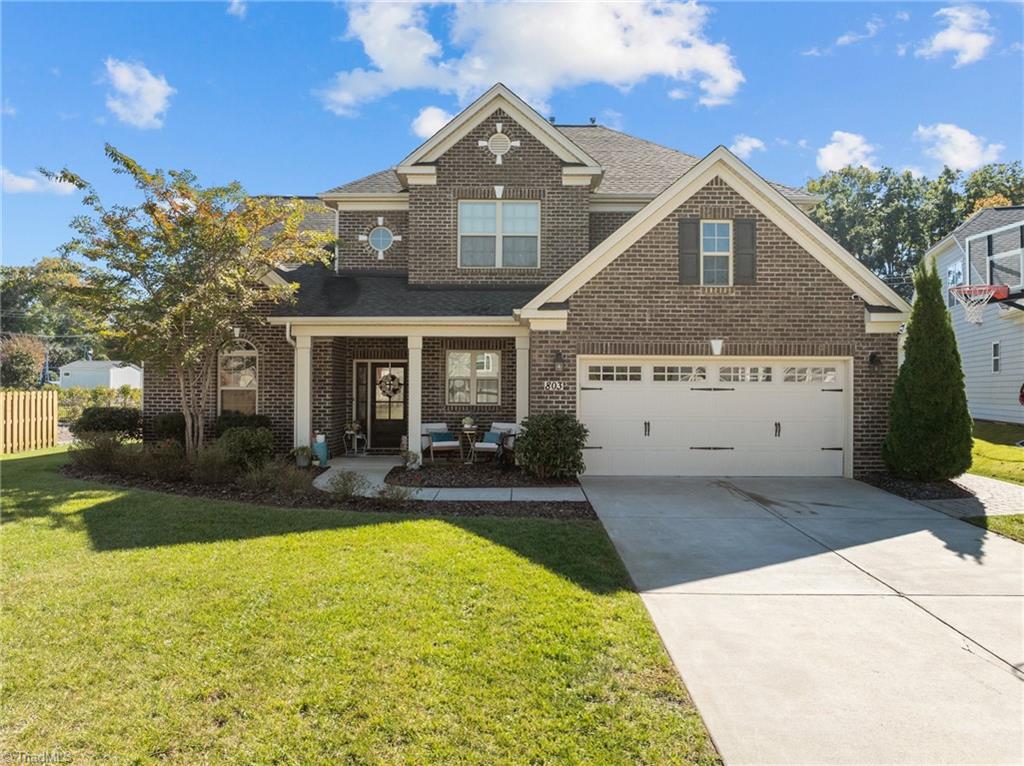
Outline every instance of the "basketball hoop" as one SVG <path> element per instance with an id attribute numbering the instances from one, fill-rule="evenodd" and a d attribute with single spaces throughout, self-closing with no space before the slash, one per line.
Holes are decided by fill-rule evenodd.
<path id="1" fill-rule="evenodd" d="M 949 292 L 953 295 L 964 310 L 964 315 L 967 321 L 976 324 L 982 324 L 985 306 L 992 300 L 1005 300 L 1009 294 L 1009 289 L 1007 285 L 964 285 L 949 288 Z"/>

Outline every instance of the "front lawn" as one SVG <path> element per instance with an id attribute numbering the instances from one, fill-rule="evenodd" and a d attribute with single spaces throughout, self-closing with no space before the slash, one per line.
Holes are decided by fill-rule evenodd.
<path id="1" fill-rule="evenodd" d="M 377 763 L 718 763 L 713 747 L 607 537 L 597 522 L 490 518 L 429 518 L 323 510 L 288 510 L 102 486 L 58 475 L 62 453 L 3 460 L 3 604 L 0 658 L 4 674 L 2 751 L 63 752 L 76 762 L 350 764 Z"/>
<path id="2" fill-rule="evenodd" d="M 1005 536 L 1017 541 L 1024 543 L 1024 514 L 972 517 L 964 520 L 970 523 Z"/>
<path id="3" fill-rule="evenodd" d="M 973 431 L 974 443 L 971 473 L 1017 483 L 1024 484 L 1024 448 L 1015 446 L 1018 441 L 1024 440 L 1024 426 L 1010 424 L 983 422 L 975 422 Z"/>

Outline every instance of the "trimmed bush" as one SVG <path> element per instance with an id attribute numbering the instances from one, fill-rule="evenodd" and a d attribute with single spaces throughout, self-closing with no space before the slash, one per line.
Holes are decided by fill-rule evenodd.
<path id="1" fill-rule="evenodd" d="M 523 427 L 515 442 L 515 453 L 517 460 L 524 469 L 541 479 L 562 478 L 573 478 L 584 471 L 583 449 L 588 435 L 588 429 L 569 412 L 549 412 L 530 416 L 523 421 Z"/>
<path id="2" fill-rule="evenodd" d="M 135 408 L 121 407 L 87 407 L 72 425 L 71 430 L 73 434 L 102 432 L 114 434 L 121 438 L 136 439 L 142 436 L 142 422 L 141 411 Z"/>
<path id="3" fill-rule="evenodd" d="M 152 418 L 149 430 L 153 437 L 160 440 L 175 440 L 183 444 L 185 432 L 185 421 L 183 413 L 179 412 L 174 412 L 157 415 Z"/>
<path id="4" fill-rule="evenodd" d="M 388 484 L 386 483 L 377 491 L 376 498 L 379 504 L 386 507 L 395 507 L 401 505 L 412 498 L 414 494 L 414 488 L 400 485 Z"/>
<path id="5" fill-rule="evenodd" d="M 171 482 L 183 481 L 189 477 L 191 468 L 185 456 L 183 446 L 175 440 L 166 440 L 155 444 L 146 445 L 139 449 L 124 448 L 118 456 L 118 472 L 123 474 L 143 477 Z"/>
<path id="6" fill-rule="evenodd" d="M 264 465 L 272 457 L 273 436 L 268 428 L 237 427 L 226 430 L 217 442 L 228 454 L 240 470 L 246 470 Z"/>
<path id="7" fill-rule="evenodd" d="M 217 441 L 206 445 L 196 453 L 191 465 L 191 476 L 195 482 L 208 485 L 225 484 L 234 481 L 239 472 L 238 464 L 221 443 Z"/>
<path id="8" fill-rule="evenodd" d="M 72 443 L 69 454 L 73 464 L 86 470 L 104 473 L 118 473 L 123 459 L 121 454 L 124 448 L 120 440 L 115 434 L 107 432 L 99 432 L 93 433 L 83 432 L 76 435 L 76 440 Z"/>
<path id="9" fill-rule="evenodd" d="M 260 467 L 255 467 L 238 477 L 237 482 L 243 488 L 256 492 L 275 492 L 286 495 L 299 496 L 306 494 L 312 491 L 313 474 L 308 471 L 298 468 L 289 460 L 271 460 Z"/>
<path id="10" fill-rule="evenodd" d="M 329 486 L 331 493 L 342 500 L 349 500 L 363 495 L 368 487 L 368 482 L 366 478 L 357 472 L 353 471 L 341 470 L 331 480 Z"/>
<path id="11" fill-rule="evenodd" d="M 914 272 L 915 297 L 905 343 L 905 360 L 899 371 L 890 404 L 890 422 L 882 453 L 887 466 L 897 476 L 913 480 L 932 481 L 954 478 L 967 470 L 972 462 L 972 422 L 967 405 L 961 361 L 944 296 L 942 282 L 934 267 L 923 261 Z"/>
<path id="12" fill-rule="evenodd" d="M 272 425 L 269 417 L 261 414 L 245 414 L 234 412 L 224 412 L 215 419 L 214 426 L 214 435 L 219 438 L 224 435 L 226 431 L 235 428 L 260 428 L 271 429 Z"/>

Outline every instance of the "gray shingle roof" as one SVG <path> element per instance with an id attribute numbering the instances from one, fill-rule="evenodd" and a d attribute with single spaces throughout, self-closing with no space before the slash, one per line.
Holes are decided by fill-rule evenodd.
<path id="1" fill-rule="evenodd" d="M 306 203 L 307 207 L 306 215 L 299 227 L 299 231 L 320 231 L 335 232 L 336 214 L 332 208 L 328 208 L 319 197 L 278 195 L 262 195 L 257 198 L 285 200 L 298 199 Z M 282 227 L 278 226 L 268 227 L 268 231 L 273 231 Z"/>
<path id="2" fill-rule="evenodd" d="M 379 317 L 386 316 L 510 316 L 513 309 L 521 308 L 543 289 L 544 285 L 491 288 L 476 286 L 423 287 L 410 285 L 404 273 L 380 271 L 374 272 L 341 271 L 340 275 L 321 265 L 305 265 L 289 270 L 279 269 L 278 273 L 288 281 L 299 283 L 296 302 L 280 305 L 272 313 L 277 316 Z"/>
<path id="3" fill-rule="evenodd" d="M 604 167 L 605 173 L 597 192 L 610 194 L 658 194 L 701 160 L 697 157 L 600 125 L 572 126 L 556 126 L 569 138 Z M 325 193 L 397 193 L 404 189 L 394 169 L 387 169 L 334 188 Z M 805 190 L 777 183 L 768 182 L 787 197 L 811 201 L 815 198 Z"/>
<path id="4" fill-rule="evenodd" d="M 975 234 L 1013 224 L 1020 223 L 1024 224 L 1024 206 L 1002 207 L 986 208 L 971 217 L 951 233 L 963 250 L 966 246 L 966 239 Z"/>

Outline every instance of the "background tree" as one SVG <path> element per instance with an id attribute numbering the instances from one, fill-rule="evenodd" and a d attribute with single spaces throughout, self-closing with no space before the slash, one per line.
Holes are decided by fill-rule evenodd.
<path id="1" fill-rule="evenodd" d="M 905 341 L 905 360 L 899 371 L 890 405 L 889 431 L 883 446 L 883 458 L 893 473 L 904 478 L 927 481 L 950 479 L 963 473 L 971 466 L 972 422 L 967 405 L 960 355 L 944 299 L 942 282 L 934 267 L 922 262 L 913 275 L 916 295 Z"/>
<path id="2" fill-rule="evenodd" d="M 103 324 L 105 337 L 114 341 L 129 356 L 175 376 L 186 426 L 185 445 L 189 456 L 202 446 L 218 350 L 232 335 L 233 327 L 258 321 L 260 303 L 293 299 L 295 284 L 266 286 L 260 279 L 281 263 L 299 264 L 325 260 L 332 234 L 300 228 L 308 206 L 301 199 L 249 198 L 237 182 L 223 186 L 201 187 L 190 170 L 150 171 L 108 144 L 105 150 L 117 173 L 129 176 L 143 199 L 138 205 L 104 207 L 93 187 L 69 170 L 45 174 L 85 189 L 84 203 L 92 213 L 74 218 L 71 225 L 77 236 L 61 248 L 68 263 L 77 255 L 94 265 L 81 269 L 81 283 L 71 290 L 78 305 Z"/>
<path id="3" fill-rule="evenodd" d="M 1024 204 L 1024 168 L 1019 160 L 1011 163 L 994 163 L 980 167 L 972 173 L 963 181 L 964 211 L 974 211 L 978 201 L 996 195 L 1000 195 L 1015 205 Z"/>
<path id="4" fill-rule="evenodd" d="M 46 353 L 46 346 L 39 339 L 26 335 L 10 335 L 0 340 L 0 386 L 22 389 L 38 388 L 41 384 L 41 379 Z"/>
<path id="5" fill-rule="evenodd" d="M 975 203 L 971 212 L 975 213 L 987 207 L 1007 207 L 1012 204 L 1011 200 L 1005 196 L 997 193 L 990 196 L 978 199 Z"/>

